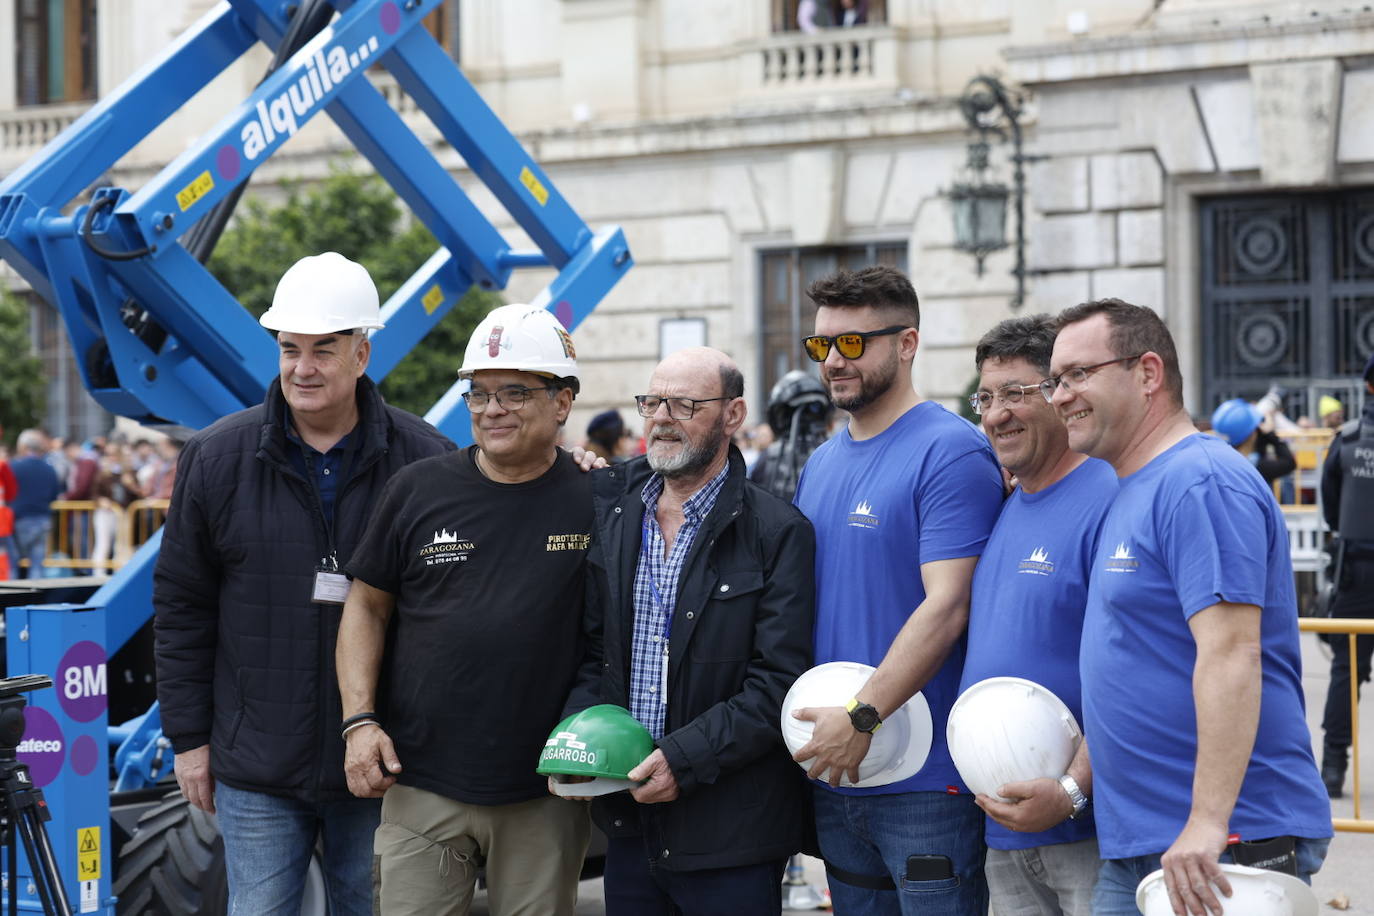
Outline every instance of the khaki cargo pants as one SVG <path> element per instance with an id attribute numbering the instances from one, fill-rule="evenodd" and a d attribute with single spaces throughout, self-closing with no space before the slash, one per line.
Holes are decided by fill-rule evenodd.
<path id="1" fill-rule="evenodd" d="M 590 835 L 589 804 L 550 796 L 516 804 L 491 806 L 465 804 L 424 790 L 398 784 L 386 791 L 374 844 L 380 913 L 386 916 L 465 916 L 470 911 L 478 869 L 485 865 L 491 916 L 572 916 L 575 908 L 578 878 Z"/>

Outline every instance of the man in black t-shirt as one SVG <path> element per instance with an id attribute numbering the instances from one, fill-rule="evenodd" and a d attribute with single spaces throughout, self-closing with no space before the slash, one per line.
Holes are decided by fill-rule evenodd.
<path id="1" fill-rule="evenodd" d="M 349 787 L 359 797 L 383 796 L 382 821 L 376 836 L 381 912 L 396 914 L 468 913 L 478 866 L 485 866 L 492 913 L 572 913 L 589 830 L 588 808 L 549 797 L 535 769 L 540 751 L 558 719 L 577 666 L 584 560 L 593 524 L 589 480 L 555 444 L 579 384 L 571 339 L 550 312 L 522 304 L 498 307 L 477 327 L 469 343 L 460 376 L 472 380 L 466 395 L 476 446 L 410 466 L 390 481 L 347 570 L 354 579 L 341 622 L 337 650 Z"/>

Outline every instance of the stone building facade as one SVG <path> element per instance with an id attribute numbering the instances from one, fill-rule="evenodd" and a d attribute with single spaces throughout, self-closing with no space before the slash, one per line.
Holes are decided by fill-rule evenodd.
<path id="1" fill-rule="evenodd" d="M 1302 412 L 1320 392 L 1357 398 L 1349 376 L 1374 346 L 1374 201 L 1359 190 L 1374 183 L 1374 15 L 1343 1 L 1245 3 L 1231 0 L 905 0 L 870 2 L 868 24 L 807 34 L 798 31 L 789 0 L 449 0 L 440 34 L 480 91 L 590 225 L 622 224 L 637 265 L 575 334 L 586 377 L 570 430 L 606 406 L 632 410 L 627 396 L 644 384 L 666 341 L 699 338 L 734 354 L 745 370 L 753 416 L 761 418 L 769 383 L 789 368 L 807 366 L 797 341 L 811 326 L 804 284 L 836 266 L 885 261 L 909 270 L 923 303 L 922 338 L 914 378 L 920 393 L 954 404 L 973 377 L 972 346 L 985 329 L 1011 313 L 1013 250 L 991 254 L 980 277 L 970 256 L 955 250 L 946 190 L 959 176 L 971 136 L 955 101 L 971 77 L 989 72 L 1023 93 L 1028 176 L 1026 310 L 1053 311 L 1088 298 L 1113 295 L 1152 306 L 1166 317 L 1179 340 L 1190 409 L 1203 414 L 1222 396 L 1260 394 L 1275 380 L 1290 388 L 1290 410 Z M 94 9 L 97 86 L 108 91 L 212 5 L 204 0 L 18 0 Z M 135 188 L 252 88 L 266 57 L 256 51 L 120 164 L 112 183 Z M 21 104 L 22 78 L 0 73 L 0 175 L 12 168 L 86 103 Z M 345 146 L 329 124 L 315 122 L 257 172 L 255 186 L 270 194 L 275 179 L 319 177 Z M 480 206 L 518 245 L 520 233 L 450 149 L 441 155 Z M 389 98 L 431 143 L 442 141 L 381 73 Z M 510 302 L 533 296 L 549 274 L 519 273 L 505 295 Z M 0 5 L 0 47 L 20 40 L 18 14 Z M 993 144 L 993 174 L 1008 179 L 1010 149 Z"/>

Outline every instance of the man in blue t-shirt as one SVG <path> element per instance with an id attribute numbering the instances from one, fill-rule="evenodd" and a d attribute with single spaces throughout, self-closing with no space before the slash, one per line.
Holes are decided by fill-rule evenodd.
<path id="1" fill-rule="evenodd" d="M 1038 389 L 1048 373 L 1055 335 L 1052 319 L 1042 315 L 1003 320 L 980 340 L 974 353 L 981 380 L 971 400 L 1001 464 L 1019 483 L 1004 505 L 973 577 L 967 652 L 960 692 L 989 677 L 1020 677 L 1042 685 L 1063 701 L 1081 723 L 1078 647 L 1088 590 L 1088 572 L 1100 525 L 1118 489 L 1112 466 L 1069 450 L 1065 427 Z M 1093 784 L 1085 744 L 1081 744 L 1070 769 L 1060 777 L 1008 783 L 996 791 L 1003 800 L 981 795 L 976 801 L 988 813 L 986 870 L 994 912 L 1031 916 L 1089 916 L 1099 860 L 1092 818 L 1087 808 Z"/>
<path id="2" fill-rule="evenodd" d="M 895 269 L 879 266 L 820 279 L 807 291 L 818 307 L 814 335 L 803 342 L 836 406 L 850 413 L 850 424 L 811 455 L 800 478 L 795 502 L 815 527 L 817 542 L 816 664 L 843 659 L 877 666 L 877 670 L 846 706 L 798 710 L 797 717 L 816 722 L 812 741 L 795 754 L 814 778 L 827 777 L 815 787 L 817 827 L 836 911 L 873 914 L 918 913 L 929 916 L 960 916 L 987 912 L 987 891 L 983 873 L 983 816 L 955 771 L 946 746 L 945 727 L 961 673 L 971 574 L 1003 500 L 1001 477 L 987 441 L 976 428 L 938 404 L 920 399 L 910 381 L 918 343 L 919 305 L 910 281 Z M 924 767 L 908 780 L 869 789 L 838 788 L 844 773 L 854 782 L 878 726 L 919 690 L 923 693 L 933 717 L 934 739 Z"/>
<path id="3" fill-rule="evenodd" d="M 1176 912 L 1215 913 L 1230 887 L 1217 861 L 1264 865 L 1308 879 L 1321 865 L 1332 831 L 1329 803 L 1316 769 L 1304 714 L 1295 591 L 1285 523 L 1272 494 L 1250 462 L 1219 439 L 1196 432 L 1182 403 L 1182 381 L 1173 340 L 1162 320 L 1150 309 L 1106 298 L 1062 312 L 1047 388 L 1066 427 L 1070 448 L 1111 463 L 1121 483 L 1107 516 L 1094 554 L 1080 656 L 1084 720 L 1093 769 L 1094 807 L 1102 864 L 1093 902 L 1096 916 L 1136 915 L 1135 886 L 1160 866 Z"/>

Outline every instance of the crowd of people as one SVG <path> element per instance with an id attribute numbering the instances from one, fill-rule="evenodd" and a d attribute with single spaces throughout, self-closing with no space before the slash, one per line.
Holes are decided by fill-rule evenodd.
<path id="1" fill-rule="evenodd" d="M 593 418 L 585 452 L 557 447 L 581 384 L 572 338 L 546 309 L 500 306 L 474 330 L 460 365 L 475 444 L 460 450 L 424 421 L 386 404 L 365 374 L 380 317 L 376 288 L 361 266 L 330 252 L 293 265 L 261 321 L 277 339 L 281 368 L 262 405 L 228 416 L 190 439 L 181 460 L 154 581 L 159 701 L 180 787 L 191 806 L 219 817 L 233 912 L 294 913 L 318 840 L 332 913 L 466 913 L 483 870 L 492 913 L 571 913 L 592 820 L 608 838 L 604 886 L 608 914 L 778 914 L 784 863 L 799 849 L 823 856 L 837 913 L 1135 914 L 1138 884 L 1158 871 L 1175 913 L 1217 913 L 1242 863 L 1310 881 L 1332 837 L 1330 808 L 1304 723 L 1294 586 L 1283 519 L 1270 487 L 1234 444 L 1197 432 L 1182 403 L 1183 382 L 1170 332 L 1152 310 L 1111 298 L 998 324 L 977 345 L 976 426 L 914 390 L 921 307 L 908 277 L 886 266 L 838 272 L 811 285 L 816 332 L 799 343 L 820 372 L 775 387 L 761 486 L 733 441 L 748 425 L 744 377 L 728 354 L 701 346 L 668 355 L 642 383 L 643 455 L 616 410 Z M 1007 676 L 1035 681 L 1069 707 L 1084 736 L 1065 771 L 972 793 L 945 738 L 952 706 L 975 683 Z M 919 695 L 934 726 L 920 766 L 875 785 L 860 776 L 880 728 Z M 794 711 L 810 738 L 791 754 L 780 729 L 784 696 L 806 671 L 836 661 L 872 667 L 855 693 Z M 1365 467 L 1371 453 L 1357 429 L 1342 459 Z"/>
<path id="2" fill-rule="evenodd" d="M 124 510 L 139 499 L 167 500 L 172 494 L 180 445 L 170 438 L 129 440 L 124 436 L 97 437 L 83 442 L 50 436 L 41 429 L 21 430 L 16 440 L 16 454 L 11 458 L 0 445 L 0 497 L 13 516 L 8 532 L 0 525 L 0 542 L 6 558 L 6 578 L 39 578 L 45 575 L 66 575 L 104 569 L 120 559 L 120 529 Z M 56 516 L 51 503 L 61 500 L 84 504 Z M 49 556 L 49 544 L 55 543 L 58 555 Z M 48 563 L 50 559 L 66 561 L 60 565 Z"/>

